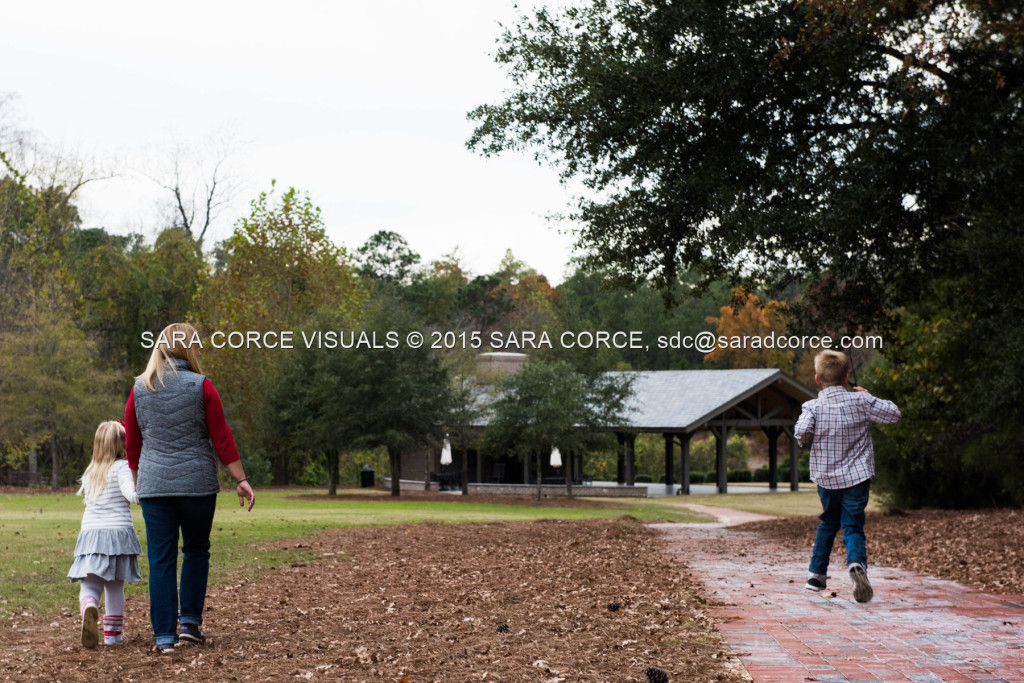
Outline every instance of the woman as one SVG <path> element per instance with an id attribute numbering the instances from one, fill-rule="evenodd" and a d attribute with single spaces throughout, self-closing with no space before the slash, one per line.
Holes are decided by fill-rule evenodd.
<path id="1" fill-rule="evenodd" d="M 211 382 L 202 375 L 199 363 L 199 338 L 193 326 L 177 322 L 165 328 L 155 344 L 146 370 L 137 378 L 126 407 L 127 458 L 134 477 L 146 527 L 151 621 L 158 652 L 171 652 L 180 639 L 201 644 L 206 639 L 201 628 L 209 567 L 210 534 L 219 488 L 217 459 L 235 476 L 240 506 L 248 499 L 250 511 L 256 499 L 247 480 L 218 395 Z M 183 559 L 179 594 L 176 572 L 178 532 L 181 531 Z"/>

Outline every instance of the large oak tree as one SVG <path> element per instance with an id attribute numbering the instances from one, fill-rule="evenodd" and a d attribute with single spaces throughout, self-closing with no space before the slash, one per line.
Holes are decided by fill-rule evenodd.
<path id="1" fill-rule="evenodd" d="M 896 479 L 923 488 L 905 501 L 958 505 L 1024 498 L 1018 477 L 1023 462 L 1024 304 L 1017 285 L 1024 248 L 1024 120 L 1024 5 L 1006 0 L 590 0 L 563 10 L 540 9 L 504 29 L 496 56 L 512 82 L 503 102 L 481 106 L 469 114 L 478 125 L 468 145 L 484 154 L 529 150 L 587 188 L 573 213 L 579 224 L 578 243 L 589 259 L 627 282 L 655 281 L 670 292 L 681 270 L 773 292 L 796 286 L 807 289 L 797 309 L 804 325 L 851 333 L 870 325 L 886 331 L 892 343 L 886 371 L 898 400 L 915 407 L 888 451 Z M 936 489 L 935 481 L 975 481 L 984 497 Z M 925 460 L 945 462 L 939 479 L 915 475 Z"/>

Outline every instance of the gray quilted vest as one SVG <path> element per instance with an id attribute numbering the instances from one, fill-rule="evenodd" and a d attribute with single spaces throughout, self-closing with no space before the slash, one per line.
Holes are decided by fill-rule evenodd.
<path id="1" fill-rule="evenodd" d="M 168 369 L 164 374 L 164 383 L 155 380 L 156 393 L 150 391 L 140 379 L 134 385 L 134 400 L 136 417 L 142 433 L 142 446 L 138 470 L 137 491 L 140 498 L 167 496 L 204 496 L 219 492 L 218 461 L 208 431 L 202 392 L 204 376 L 190 370 L 187 361 L 175 358 L 176 373 Z"/>

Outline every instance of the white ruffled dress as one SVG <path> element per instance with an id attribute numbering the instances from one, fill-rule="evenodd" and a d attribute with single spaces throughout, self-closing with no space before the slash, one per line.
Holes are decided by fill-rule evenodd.
<path id="1" fill-rule="evenodd" d="M 132 475 L 126 460 L 117 460 L 109 470 L 106 489 L 94 500 L 88 500 L 74 552 L 75 558 L 67 577 L 73 582 L 83 579 L 89 574 L 94 574 L 106 580 L 121 580 L 131 583 L 143 581 L 139 571 L 138 556 L 142 553 L 141 544 L 133 526 L 130 503 L 139 503 Z"/>

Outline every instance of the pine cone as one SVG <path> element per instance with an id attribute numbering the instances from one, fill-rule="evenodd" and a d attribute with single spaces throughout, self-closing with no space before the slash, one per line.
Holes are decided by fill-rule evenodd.
<path id="1" fill-rule="evenodd" d="M 508 624 L 502 624 L 497 627 L 497 632 L 500 633 L 506 633 L 510 630 Z"/>
<path id="2" fill-rule="evenodd" d="M 647 683 L 669 683 L 669 677 L 666 671 L 655 667 L 648 667 L 643 670 L 643 674 L 645 675 Z"/>
<path id="3" fill-rule="evenodd" d="M 614 612 L 619 611 L 620 607 L 619 603 L 614 602 L 607 604 L 607 608 L 610 612 Z"/>

